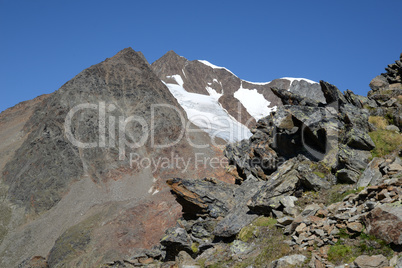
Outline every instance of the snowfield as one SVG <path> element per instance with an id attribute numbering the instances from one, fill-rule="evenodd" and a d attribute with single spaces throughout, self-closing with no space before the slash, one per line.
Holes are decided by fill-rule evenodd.
<path id="1" fill-rule="evenodd" d="M 270 102 L 265 99 L 265 98 L 262 94 L 258 93 L 257 89 L 247 89 L 243 88 L 242 83 L 239 89 L 234 93 L 234 97 L 238 99 L 246 109 L 248 113 L 258 121 L 260 119 L 270 114 L 271 112 L 276 110 L 276 106 L 269 108 Z"/>
<path id="2" fill-rule="evenodd" d="M 207 86 L 206 89 L 210 95 L 206 95 L 187 92 L 183 87 L 183 81 L 181 75 L 173 75 L 166 78 L 172 78 L 178 83 L 176 84 L 165 83 L 172 94 L 183 108 L 187 114 L 188 119 L 194 124 L 206 132 L 212 137 L 218 137 L 230 142 L 234 142 L 251 137 L 252 134 L 248 128 L 231 117 L 218 101 L 219 97 L 223 95 L 218 93 L 213 89 Z"/>

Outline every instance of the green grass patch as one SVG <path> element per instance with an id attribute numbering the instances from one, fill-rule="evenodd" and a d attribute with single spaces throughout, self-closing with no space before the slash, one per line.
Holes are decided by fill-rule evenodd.
<path id="1" fill-rule="evenodd" d="M 401 147 L 402 143 L 402 134 L 391 131 L 383 130 L 378 130 L 376 131 L 368 133 L 375 144 L 376 147 L 371 151 L 372 156 L 375 157 L 382 157 L 389 154 L 400 147 Z"/>
<path id="2" fill-rule="evenodd" d="M 256 226 L 252 226 L 250 225 L 242 228 L 238 235 L 238 239 L 244 242 L 248 242 L 251 239 L 258 236 L 258 229 Z"/>
<path id="3" fill-rule="evenodd" d="M 354 237 L 352 234 L 347 233 L 345 229 L 340 229 L 339 235 L 340 239 L 335 245 L 331 246 L 328 255 L 328 260 L 332 262 L 337 265 L 345 263 L 350 263 L 354 261 L 358 256 L 363 255 L 377 255 L 381 254 L 390 259 L 393 255 L 393 251 L 389 245 L 385 241 L 378 239 L 374 236 L 361 232 L 358 236 Z"/>
<path id="4" fill-rule="evenodd" d="M 318 176 L 323 179 L 323 177 L 324 179 L 326 175 L 323 173 L 318 171 L 314 171 L 312 172 Z"/>
<path id="5" fill-rule="evenodd" d="M 193 253 L 198 253 L 199 249 L 199 243 L 195 242 L 193 242 L 191 246 L 191 251 L 192 249 Z"/>
<path id="6" fill-rule="evenodd" d="M 331 246 L 328 252 L 328 260 L 332 262 L 337 262 L 335 263 L 343 262 L 348 263 L 353 261 L 354 259 L 352 255 L 352 248 L 349 246 L 338 244 Z"/>
<path id="7" fill-rule="evenodd" d="M 340 190 L 344 187 L 348 187 L 351 185 L 337 184 L 339 185 L 335 185 L 329 190 L 326 205 L 330 205 L 330 204 L 339 202 L 343 200 L 347 195 L 358 193 L 364 189 L 364 187 L 360 187 L 357 189 L 349 189 L 345 191 Z"/>
<path id="8" fill-rule="evenodd" d="M 278 221 L 274 218 L 270 217 L 258 217 L 253 223 L 254 226 L 269 227 L 274 227 L 277 222 Z"/>

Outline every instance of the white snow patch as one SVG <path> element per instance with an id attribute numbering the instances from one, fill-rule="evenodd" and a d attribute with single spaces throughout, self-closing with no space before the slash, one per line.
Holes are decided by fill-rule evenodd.
<path id="1" fill-rule="evenodd" d="M 288 77 L 284 77 L 279 79 L 285 79 L 290 80 L 290 84 L 292 84 L 292 82 L 296 80 L 296 81 L 300 81 L 303 80 L 311 84 L 318 83 L 316 82 L 315 81 L 303 78 L 298 78 Z"/>
<path id="2" fill-rule="evenodd" d="M 148 191 L 148 193 L 152 193 L 154 189 L 154 186 L 152 186 Z"/>
<path id="3" fill-rule="evenodd" d="M 209 87 L 206 88 L 210 95 L 206 95 L 187 92 L 183 87 L 183 81 L 180 75 L 174 75 L 168 78 L 173 78 L 179 84 L 166 84 L 172 94 L 183 108 L 185 111 L 189 120 L 194 124 L 206 132 L 212 137 L 219 137 L 229 142 L 233 142 L 248 138 L 252 135 L 248 128 L 231 117 L 226 110 L 222 107 L 218 101 L 219 97 L 223 94 L 218 93 L 213 89 Z"/>
<path id="4" fill-rule="evenodd" d="M 211 97 L 213 97 L 217 102 L 218 100 L 223 94 L 219 93 L 214 89 L 210 87 L 207 86 L 206 89 Z"/>
<path id="5" fill-rule="evenodd" d="M 208 66 L 214 69 L 223 69 L 227 71 L 236 76 L 235 74 L 228 69 L 224 67 L 217 66 L 205 60 L 197 60 L 202 63 L 203 63 L 203 64 Z"/>
<path id="6" fill-rule="evenodd" d="M 169 79 L 170 78 L 171 78 L 175 80 L 179 86 L 183 87 L 184 82 L 183 81 L 182 77 L 179 75 L 173 75 L 171 76 L 167 76 L 165 77 Z"/>
<path id="7" fill-rule="evenodd" d="M 254 82 L 243 80 L 242 81 L 252 84 L 259 85 L 265 85 L 270 83 L 273 81 L 265 82 Z"/>
<path id="8" fill-rule="evenodd" d="M 219 83 L 220 82 L 216 79 L 213 79 L 213 82 Z"/>
<path id="9" fill-rule="evenodd" d="M 152 194 L 153 195 L 157 194 L 159 191 L 157 188 Z"/>
<path id="10" fill-rule="evenodd" d="M 234 93 L 234 97 L 238 99 L 246 109 L 249 114 L 257 120 L 261 119 L 263 117 L 268 116 L 271 112 L 276 110 L 276 106 L 269 108 L 270 102 L 266 100 L 264 96 L 257 91 L 257 89 L 250 89 L 242 88 L 242 82 L 239 89 Z"/>

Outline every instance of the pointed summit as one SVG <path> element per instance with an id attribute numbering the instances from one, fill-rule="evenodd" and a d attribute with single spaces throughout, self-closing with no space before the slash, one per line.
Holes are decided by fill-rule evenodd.
<path id="1" fill-rule="evenodd" d="M 170 50 L 160 58 L 153 63 L 151 65 L 153 70 L 159 78 L 160 77 L 165 77 L 172 74 L 173 73 L 177 74 L 181 74 L 182 72 L 183 67 L 186 63 L 188 61 L 187 59 L 183 57 L 178 55 L 177 53 L 172 50 Z"/>

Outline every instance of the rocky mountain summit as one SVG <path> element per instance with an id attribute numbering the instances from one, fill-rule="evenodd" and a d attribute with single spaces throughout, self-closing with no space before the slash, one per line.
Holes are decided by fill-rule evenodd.
<path id="1" fill-rule="evenodd" d="M 186 124 L 198 132 L 191 132 L 190 140 L 195 144 L 210 144 L 209 136 L 188 121 L 186 114 L 166 87 L 154 73 L 142 55 L 128 47 L 102 62 L 84 70 L 54 93 L 20 104 L 0 114 L 0 139 L 5 142 L 0 148 L 1 161 L 0 168 L 0 267 L 14 267 L 33 256 L 45 256 L 51 267 L 66 266 L 93 267 L 111 258 L 129 254 L 132 247 L 148 247 L 156 243 L 166 228 L 170 227 L 180 215 L 180 207 L 169 194 L 165 181 L 172 176 L 171 169 L 149 164 L 144 166 L 139 161 L 143 159 L 170 159 L 193 159 L 196 153 L 209 158 L 216 156 L 219 148 L 196 148 L 184 138 L 168 148 L 155 148 L 154 144 L 161 145 L 177 140 Z M 209 174 L 208 170 L 197 168 L 192 160 L 181 173 L 185 176 L 198 176 L 199 172 Z M 131 149 L 131 145 L 141 141 L 143 137 L 147 137 L 142 146 Z M 151 108 L 154 103 L 160 105 L 155 109 Z M 133 162 L 132 152 L 137 162 Z"/>
<path id="2" fill-rule="evenodd" d="M 235 184 L 225 183 L 213 177 L 198 179 L 173 178 L 166 181 L 177 201 L 181 204 L 183 215 L 174 227 L 168 229 L 158 245 L 151 250 L 139 250 L 130 258 L 107 263 L 104 267 L 314 267 L 402 267 L 402 147 L 402 137 L 398 130 L 385 129 L 390 122 L 385 117 L 380 120 L 364 107 L 374 106 L 378 109 L 382 109 L 378 100 L 355 95 L 349 90 L 343 94 L 333 85 L 320 80 L 320 88 L 325 100 L 308 99 L 293 92 L 278 88 L 271 89 L 282 102 L 275 111 L 260 119 L 252 130 L 253 135 L 248 139 L 228 144 L 224 152 L 229 161 L 227 171 L 237 179 Z M 377 139 L 379 134 L 393 137 L 384 144 Z"/>

